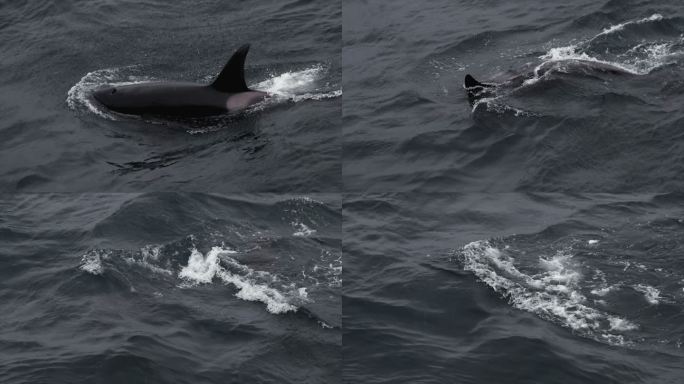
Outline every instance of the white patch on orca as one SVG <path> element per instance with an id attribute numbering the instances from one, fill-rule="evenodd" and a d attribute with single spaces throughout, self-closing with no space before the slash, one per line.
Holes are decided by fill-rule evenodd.
<path id="1" fill-rule="evenodd" d="M 229 111 L 239 111 L 247 108 L 252 105 L 262 102 L 266 96 L 260 92 L 242 92 L 231 95 L 226 102 L 226 109 Z"/>

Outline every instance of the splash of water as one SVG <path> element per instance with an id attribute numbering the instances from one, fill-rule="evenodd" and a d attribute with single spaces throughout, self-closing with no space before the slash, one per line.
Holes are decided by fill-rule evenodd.
<path id="1" fill-rule="evenodd" d="M 608 313 L 591 306 L 581 290 L 582 276 L 573 262 L 572 253 L 560 252 L 550 257 L 540 257 L 538 261 L 538 273 L 530 274 L 519 269 L 517 261 L 510 255 L 486 241 L 476 241 L 466 245 L 459 254 L 464 269 L 471 272 L 481 281 L 506 298 L 513 307 L 536 314 L 541 318 L 555 322 L 576 332 L 595 339 L 617 345 L 625 345 L 630 344 L 620 332 L 626 332 L 638 329 L 638 325 L 626 319 Z"/>

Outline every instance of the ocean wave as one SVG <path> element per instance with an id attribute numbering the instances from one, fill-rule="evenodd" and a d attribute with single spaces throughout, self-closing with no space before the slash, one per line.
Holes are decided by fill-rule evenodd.
<path id="1" fill-rule="evenodd" d="M 508 254 L 508 250 L 499 248 L 487 241 L 478 241 L 467 244 L 459 254 L 464 269 L 471 272 L 481 281 L 506 298 L 513 307 L 536 314 L 541 318 L 552 321 L 570 329 L 579 334 L 615 345 L 627 345 L 632 343 L 623 333 L 639 329 L 639 325 L 630 320 L 593 307 L 582 291 L 582 274 L 574 263 L 572 254 L 560 251 L 552 256 L 540 256 L 535 273 L 526 272 L 520 269 L 515 258 Z"/>
<path id="2" fill-rule="evenodd" d="M 534 86 L 541 81 L 548 80 L 552 75 L 560 73 L 582 73 L 590 71 L 622 72 L 637 76 L 647 75 L 661 68 L 677 63 L 684 54 L 684 37 L 671 38 L 666 40 L 646 41 L 640 40 L 628 41 L 626 47 L 613 47 L 608 54 L 609 49 L 602 48 L 605 39 L 613 38 L 613 35 L 633 25 L 641 25 L 666 20 L 662 15 L 657 13 L 648 17 L 627 21 L 606 27 L 600 32 L 589 38 L 578 41 L 568 45 L 551 47 L 538 57 L 540 61 L 520 83 L 516 80 L 504 82 L 493 90 L 493 97 L 484 98 L 475 102 L 472 109 L 474 113 L 479 105 L 486 105 L 488 111 L 500 114 L 512 111 L 518 116 L 535 116 L 535 113 L 508 106 L 498 101 L 511 95 L 519 89 Z"/>
<path id="3" fill-rule="evenodd" d="M 341 255 L 335 255 L 328 250 L 322 249 L 319 256 L 301 265 L 294 263 L 278 271 L 253 268 L 239 259 L 247 258 L 251 251 L 259 254 L 260 244 L 269 241 L 269 235 L 260 231 L 250 234 L 235 232 L 251 244 L 245 244 L 245 249 L 233 248 L 224 244 L 212 246 L 208 251 L 203 252 L 198 249 L 196 236 L 191 235 L 179 241 L 163 245 L 148 244 L 137 250 L 92 249 L 82 254 L 78 269 L 90 275 L 107 278 L 111 275 L 125 278 L 131 287 L 153 285 L 149 289 L 156 295 L 163 295 L 161 286 L 155 281 L 161 280 L 183 289 L 190 289 L 209 284 L 220 283 L 231 286 L 236 289 L 234 296 L 240 300 L 260 302 L 266 306 L 267 311 L 273 314 L 283 314 L 289 312 L 296 312 L 304 305 L 313 303 L 319 289 L 336 289 L 340 287 L 342 267 Z M 293 234 L 293 238 L 309 236 L 316 232 L 307 227 L 308 232 L 300 234 Z M 146 281 L 137 280 L 142 276 L 146 276 Z M 313 289 L 316 293 L 310 296 Z"/>
<path id="4" fill-rule="evenodd" d="M 187 284 L 182 284 L 181 287 L 191 287 L 200 284 L 210 284 L 216 277 L 226 284 L 234 286 L 237 290 L 235 297 L 248 301 L 255 301 L 264 303 L 269 313 L 280 314 L 292 311 L 296 312 L 299 307 L 293 303 L 302 303 L 308 300 L 306 287 L 297 287 L 295 283 L 284 285 L 280 284 L 282 278 L 265 271 L 254 270 L 240 263 L 227 255 L 232 255 L 238 253 L 230 248 L 214 247 L 204 255 L 196 249 L 192 250 L 187 265 L 180 270 L 178 277 L 184 280 Z"/>

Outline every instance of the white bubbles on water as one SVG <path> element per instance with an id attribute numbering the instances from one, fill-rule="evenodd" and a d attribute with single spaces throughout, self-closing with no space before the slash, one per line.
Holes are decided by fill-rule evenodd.
<path id="1" fill-rule="evenodd" d="M 103 69 L 87 73 L 79 81 L 68 90 L 66 102 L 68 107 L 75 111 L 87 111 L 109 120 L 116 120 L 116 115 L 103 108 L 93 99 L 92 95 L 93 91 L 105 85 L 113 82 L 119 79 L 121 69 Z"/>
<path id="2" fill-rule="evenodd" d="M 487 241 L 476 241 L 466 245 L 460 253 L 464 269 L 471 272 L 481 281 L 506 298 L 513 307 L 533 313 L 543 319 L 552 321 L 581 334 L 609 343 L 622 345 L 626 343 L 624 335 L 614 332 L 632 331 L 638 329 L 638 325 L 629 320 L 593 307 L 582 291 L 583 277 L 570 252 L 558 251 L 555 255 L 538 257 L 536 266 L 521 269 L 519 262 L 506 251 L 501 250 Z"/>
<path id="3" fill-rule="evenodd" d="M 520 88 L 532 86 L 556 73 L 565 73 L 589 71 L 593 68 L 599 71 L 622 72 L 638 76 L 647 75 L 658 69 L 677 63 L 684 55 L 684 35 L 674 39 L 660 39 L 656 41 L 648 41 L 640 40 L 621 48 L 607 48 L 599 44 L 605 43 L 605 39 L 614 38 L 614 34 L 624 31 L 631 26 L 659 22 L 665 19 L 663 15 L 655 13 L 650 16 L 609 26 L 590 38 L 579 41 L 573 40 L 569 45 L 559 46 L 553 46 L 545 45 L 545 52 L 539 56 L 540 63 L 535 66 L 531 73 L 523 74 L 528 77 L 523 80 L 521 85 L 517 83 L 513 86 L 505 82 L 494 91 L 495 97 L 484 98 L 474 103 L 472 111 L 475 112 L 478 106 L 485 104 L 487 110 L 501 114 L 514 110 L 516 116 L 535 116 L 534 113 L 523 111 L 506 105 L 501 101 Z"/>
<path id="4" fill-rule="evenodd" d="M 288 285 L 279 285 L 282 278 L 265 271 L 256 271 L 240 263 L 228 255 L 233 255 L 238 253 L 230 248 L 214 247 L 204 255 L 196 249 L 192 249 L 187 265 L 182 268 L 178 276 L 186 282 L 181 287 L 190 287 L 202 284 L 208 284 L 217 279 L 236 288 L 235 297 L 248 301 L 255 301 L 264 303 L 270 313 L 279 314 L 298 310 L 297 306 L 293 302 L 306 302 L 307 294 L 305 287 L 296 287 L 292 284 Z M 279 284 L 278 288 L 268 285 L 270 284 Z"/>
<path id="5" fill-rule="evenodd" d="M 172 279 L 174 285 L 182 289 L 193 289 L 212 284 L 223 284 L 235 289 L 233 296 L 241 300 L 264 303 L 267 311 L 273 314 L 281 314 L 297 311 L 302 305 L 314 302 L 310 290 L 315 289 L 340 288 L 341 256 L 335 260 L 329 260 L 335 256 L 323 250 L 321 256 L 303 271 L 299 272 L 286 270 L 279 272 L 255 269 L 238 260 L 237 256 L 244 253 L 224 245 L 214 246 L 205 253 L 195 248 L 193 237 L 189 236 L 192 244 L 186 251 L 169 246 L 147 245 L 136 251 L 101 249 L 90 250 L 82 255 L 78 269 L 91 275 L 102 276 L 112 275 L 126 280 L 137 275 L 140 271 L 151 272 L 155 275 L 146 274 L 151 281 Z M 172 260 L 189 251 L 186 261 L 177 262 Z M 150 293 L 157 297 L 165 296 L 156 289 Z M 316 230 L 307 229 L 313 233 Z"/>
<path id="6" fill-rule="evenodd" d="M 651 16 L 636 20 L 632 21 L 627 21 L 616 25 L 612 25 L 606 28 L 600 33 L 593 38 L 601 36 L 607 35 L 623 30 L 626 26 L 634 24 L 641 24 L 655 21 L 659 21 L 663 19 L 663 15 L 655 13 L 651 15 Z"/>
<path id="7" fill-rule="evenodd" d="M 230 253 L 232 250 L 215 247 L 205 255 L 204 255 L 196 249 L 192 249 L 188 260 L 188 264 L 182 268 L 178 275 L 179 277 L 188 281 L 194 284 L 206 284 L 211 282 L 221 269 L 218 256 L 220 252 L 225 252 Z"/>
<path id="8" fill-rule="evenodd" d="M 295 229 L 295 233 L 294 231 L 293 236 L 298 237 L 308 237 L 316 233 L 317 232 L 316 230 L 311 228 L 305 224 L 301 222 L 292 222 L 291 224 Z"/>
<path id="9" fill-rule="evenodd" d="M 328 74 L 328 68 L 320 64 L 305 69 L 296 71 L 289 71 L 269 78 L 253 85 L 252 88 L 269 93 L 271 102 L 290 101 L 297 102 L 305 100 L 320 100 L 342 96 L 342 89 L 330 90 L 329 84 L 320 84 L 322 79 Z"/>
<path id="10" fill-rule="evenodd" d="M 652 305 L 657 305 L 660 301 L 660 290 L 657 289 L 649 285 L 643 284 L 638 284 L 633 287 L 636 291 L 641 292 L 648 303 Z"/>
<path id="11" fill-rule="evenodd" d="M 610 26 L 591 38 L 571 45 L 551 48 L 539 58 L 544 62 L 538 68 L 551 62 L 579 61 L 615 67 L 629 73 L 637 75 L 645 75 L 656 69 L 668 64 L 674 63 L 677 56 L 684 55 L 684 51 L 678 49 L 682 43 L 681 39 L 673 41 L 661 42 L 641 42 L 624 52 L 618 54 L 616 58 L 606 59 L 602 58 L 598 55 L 590 53 L 589 49 L 594 41 L 601 37 L 607 36 L 623 30 L 628 26 L 654 22 L 663 20 L 663 16 L 657 13 L 651 16 Z"/>
<path id="12" fill-rule="evenodd" d="M 104 272 L 103 259 L 108 257 L 107 253 L 96 251 L 98 250 L 91 250 L 82 256 L 81 261 L 79 268 L 83 271 L 93 275 L 100 275 Z"/>

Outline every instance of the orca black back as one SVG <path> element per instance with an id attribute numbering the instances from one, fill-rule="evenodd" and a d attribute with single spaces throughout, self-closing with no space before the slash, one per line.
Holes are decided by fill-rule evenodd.
<path id="1" fill-rule="evenodd" d="M 212 84 L 210 86 L 220 92 L 233 93 L 251 91 L 247 86 L 244 75 L 245 59 L 250 47 L 250 44 L 245 44 L 238 49 L 232 56 Z"/>

